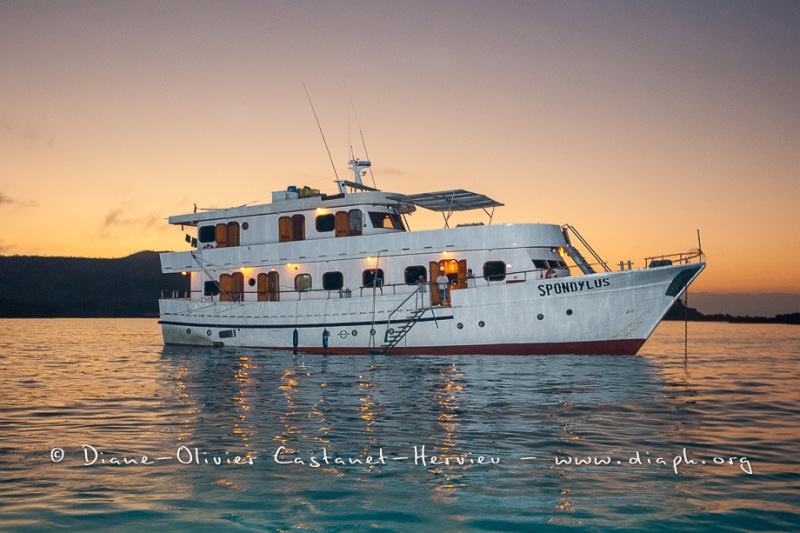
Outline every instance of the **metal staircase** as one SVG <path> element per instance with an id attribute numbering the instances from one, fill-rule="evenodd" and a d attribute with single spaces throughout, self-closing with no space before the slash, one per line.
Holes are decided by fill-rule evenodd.
<path id="1" fill-rule="evenodd" d="M 572 245 L 568 245 L 566 248 L 568 254 L 580 269 L 583 274 L 591 274 L 596 273 L 594 269 L 586 260 L 579 250 Z"/>
<path id="2" fill-rule="evenodd" d="M 601 266 L 607 272 L 612 271 L 608 266 L 575 228 L 570 225 L 564 225 L 561 229 L 567 243 L 566 250 L 568 254 L 584 274 L 592 274 L 596 272 L 590 263 L 589 264 L 581 253 L 572 244 L 569 235 L 571 233 L 576 237 L 595 259 L 597 264 Z"/>
<path id="3" fill-rule="evenodd" d="M 388 327 L 384 337 L 384 344 L 381 345 L 379 354 L 385 355 L 401 341 L 425 313 L 428 308 L 420 308 L 413 311 L 405 320 L 396 323 L 400 326 L 396 329 Z"/>

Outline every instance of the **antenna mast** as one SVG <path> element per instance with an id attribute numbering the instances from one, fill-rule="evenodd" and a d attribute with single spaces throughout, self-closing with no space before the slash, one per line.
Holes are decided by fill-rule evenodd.
<path id="1" fill-rule="evenodd" d="M 367 150 L 362 128 L 361 127 L 353 100 L 346 83 L 345 86 L 358 127 L 366 160 L 361 162 L 363 166 L 368 167 L 374 188 L 377 188 L 372 170 L 369 156 Z M 351 165 L 355 166 L 357 162 L 354 157 L 351 157 Z M 360 184 L 361 182 L 360 178 L 356 180 Z"/>
<path id="2" fill-rule="evenodd" d="M 326 140 L 319 120 L 313 105 L 310 95 L 304 82 L 303 81 L 303 86 L 307 96 L 310 105 L 320 132 L 330 161 L 333 169 L 336 180 L 338 183 L 339 179 L 338 174 L 333 160 Z"/>

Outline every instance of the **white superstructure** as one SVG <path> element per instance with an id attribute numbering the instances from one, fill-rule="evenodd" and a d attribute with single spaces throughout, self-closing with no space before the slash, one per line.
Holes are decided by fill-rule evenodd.
<path id="1" fill-rule="evenodd" d="M 197 228 L 190 251 L 160 254 L 164 273 L 182 272 L 191 277 L 191 293 L 160 299 L 161 323 L 165 344 L 258 347 L 333 354 L 369 353 L 484 354 L 635 354 L 674 302 L 705 266 L 701 251 L 648 261 L 647 268 L 611 272 L 572 227 L 546 224 L 471 225 L 449 228 L 449 215 L 458 210 L 483 209 L 490 218 L 495 207 L 503 205 L 482 195 L 456 190 L 410 196 L 381 192 L 356 182 L 339 181 L 339 194 L 326 195 L 306 187 L 275 192 L 270 204 L 198 212 L 169 218 L 171 224 Z M 443 212 L 445 229 L 408 232 L 404 217 L 419 207 Z M 571 242 L 576 237 L 597 260 L 590 265 Z M 355 176 L 370 163 L 351 160 Z M 570 268 L 583 272 L 572 277 Z"/>

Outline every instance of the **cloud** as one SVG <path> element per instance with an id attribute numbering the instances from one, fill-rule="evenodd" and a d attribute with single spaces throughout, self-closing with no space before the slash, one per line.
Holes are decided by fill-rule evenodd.
<path id="1" fill-rule="evenodd" d="M 36 202 L 32 201 L 22 201 L 15 199 L 0 191 L 0 207 L 5 206 L 9 206 L 19 208 L 24 208 L 36 206 Z"/>
<path id="2" fill-rule="evenodd" d="M 126 221 L 123 221 L 122 216 L 123 212 L 121 209 L 117 209 L 110 212 L 105 216 L 104 223 L 105 226 L 114 225 L 121 225 L 119 224 L 125 225 Z"/>
<path id="3" fill-rule="evenodd" d="M 26 144 L 30 146 L 41 144 L 48 147 L 52 147 L 54 140 L 53 136 L 40 127 L 31 124 L 24 120 L 14 118 L 4 117 L 0 119 L 0 135 L 13 139 L 21 140 Z"/>
<path id="4" fill-rule="evenodd" d="M 163 222 L 163 218 L 154 213 L 144 214 L 143 215 L 131 214 L 129 208 L 116 208 L 106 213 L 102 223 L 101 232 L 102 236 L 109 236 L 112 229 L 134 227 L 140 229 L 152 229 L 150 228 L 163 229 L 167 226 Z"/>

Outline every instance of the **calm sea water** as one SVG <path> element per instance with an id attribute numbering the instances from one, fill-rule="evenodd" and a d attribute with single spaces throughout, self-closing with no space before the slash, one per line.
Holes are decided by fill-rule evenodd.
<path id="1" fill-rule="evenodd" d="M 769 325 L 690 324 L 689 356 L 684 356 L 683 323 L 663 323 L 637 356 L 456 357 L 312 356 L 256 350 L 164 348 L 156 320 L 2 320 L 0 330 L 0 531 L 82 530 L 245 531 L 568 531 L 800 531 L 800 327 Z"/>

